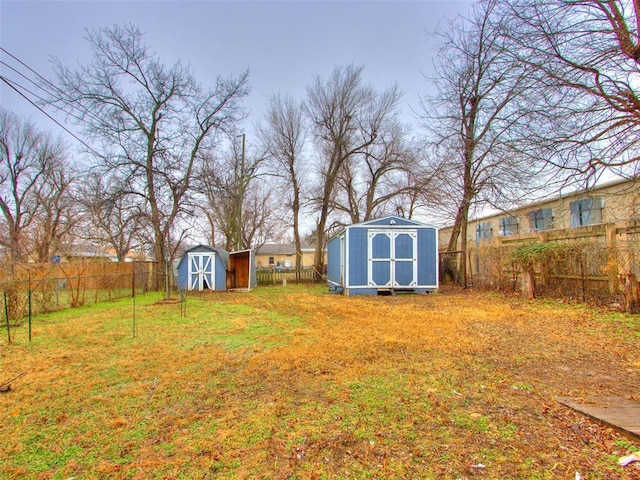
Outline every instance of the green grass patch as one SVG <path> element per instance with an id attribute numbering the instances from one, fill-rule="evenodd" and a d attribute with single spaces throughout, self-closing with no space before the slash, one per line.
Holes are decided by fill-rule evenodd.
<path id="1" fill-rule="evenodd" d="M 616 335 L 627 341 L 637 341 L 640 337 L 640 315 L 634 315 L 618 312 L 602 312 L 594 316 L 595 321 L 610 328 Z"/>

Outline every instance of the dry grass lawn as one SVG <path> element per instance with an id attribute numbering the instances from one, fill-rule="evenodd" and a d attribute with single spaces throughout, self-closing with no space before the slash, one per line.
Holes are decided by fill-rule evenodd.
<path id="1" fill-rule="evenodd" d="M 616 395 L 640 401 L 640 321 L 637 317 L 551 302 L 533 302 L 473 291 L 448 291 L 433 295 L 351 298 L 329 295 L 324 287 L 260 288 L 248 294 L 212 293 L 188 297 L 186 316 L 181 317 L 179 305 L 157 304 L 157 295 L 138 296 L 136 310 L 137 337 L 132 336 L 132 299 L 36 317 L 32 343 L 27 342 L 25 324 L 13 330 L 15 342 L 9 345 L 5 333 L 0 338 L 0 384 L 25 371 L 0 398 L 0 478 L 52 479 L 249 478 L 269 479 L 428 478 L 491 478 L 574 479 L 578 471 L 584 479 L 640 478 L 640 464 L 618 467 L 617 458 L 640 449 L 639 442 L 555 403 L 554 396 Z"/>

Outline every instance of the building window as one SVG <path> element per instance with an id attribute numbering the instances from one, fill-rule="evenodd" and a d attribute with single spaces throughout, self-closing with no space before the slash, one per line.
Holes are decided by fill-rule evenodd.
<path id="1" fill-rule="evenodd" d="M 594 225 L 602 222 L 602 216 L 603 202 L 602 198 L 588 198 L 576 201 L 570 203 L 571 221 L 571 228 L 588 225 Z"/>
<path id="2" fill-rule="evenodd" d="M 530 212 L 529 216 L 532 229 L 538 231 L 549 230 L 554 228 L 554 224 L 553 211 L 551 208 L 543 208 Z"/>
<path id="3" fill-rule="evenodd" d="M 274 265 L 275 261 L 275 260 L 273 256 L 270 256 L 268 260 L 269 265 L 272 266 Z"/>
<path id="4" fill-rule="evenodd" d="M 476 229 L 476 242 L 479 242 L 480 239 L 489 239 L 492 237 L 492 233 L 491 222 L 486 222 L 482 223 L 478 223 Z"/>
<path id="5" fill-rule="evenodd" d="M 519 221 L 518 217 L 505 217 L 500 220 L 500 236 L 506 236 L 518 234 Z"/>

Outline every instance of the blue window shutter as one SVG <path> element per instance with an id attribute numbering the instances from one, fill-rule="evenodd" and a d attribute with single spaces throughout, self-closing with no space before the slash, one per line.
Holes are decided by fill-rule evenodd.
<path id="1" fill-rule="evenodd" d="M 594 204 L 593 199 L 588 198 L 581 201 L 581 213 L 582 225 L 590 225 L 596 223 L 593 218 L 594 216 L 593 206 Z"/>
<path id="2" fill-rule="evenodd" d="M 603 198 L 595 198 L 593 202 L 593 223 L 602 223 L 603 219 L 602 216 L 604 204 Z"/>
<path id="3" fill-rule="evenodd" d="M 553 216 L 553 210 L 550 208 L 546 209 L 542 209 L 542 229 L 551 229 L 554 227 Z"/>
<path id="4" fill-rule="evenodd" d="M 570 212 L 571 216 L 570 223 L 571 228 L 575 228 L 581 226 L 580 207 L 580 201 L 575 201 L 570 203 Z"/>
<path id="5" fill-rule="evenodd" d="M 550 208 L 544 208 L 533 211 L 529 213 L 530 223 L 532 228 L 539 231 L 553 229 L 553 210 Z"/>
<path id="6" fill-rule="evenodd" d="M 602 198 L 586 198 L 579 202 L 580 209 L 580 213 L 581 225 L 592 225 L 596 224 L 601 223 L 602 219 L 602 207 L 603 203 Z"/>

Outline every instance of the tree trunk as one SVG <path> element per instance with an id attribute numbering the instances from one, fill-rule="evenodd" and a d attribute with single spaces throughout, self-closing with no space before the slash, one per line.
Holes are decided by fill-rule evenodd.
<path id="1" fill-rule="evenodd" d="M 20 234 L 17 229 L 10 229 L 10 245 L 11 243 L 10 252 L 10 257 L 13 263 L 19 263 L 23 262 L 22 253 L 21 255 Z"/>
<path id="2" fill-rule="evenodd" d="M 471 201 L 467 192 L 458 210 L 452 231 L 452 235 L 448 245 L 448 251 L 455 251 L 460 250 L 462 253 L 460 262 L 458 266 L 458 272 L 457 277 L 453 280 L 457 283 L 462 284 L 465 289 L 468 285 L 467 278 L 467 254 L 468 250 L 467 245 L 468 218 Z M 460 245 L 458 248 L 458 240 L 460 240 Z"/>
<path id="3" fill-rule="evenodd" d="M 318 222 L 316 232 L 316 243 L 314 255 L 314 277 L 317 282 L 322 281 L 322 276 L 324 272 L 324 231 L 326 223 L 326 215 L 322 215 Z"/>
<path id="4" fill-rule="evenodd" d="M 300 271 L 302 264 L 302 253 L 301 249 L 302 247 L 300 235 L 299 219 L 300 207 L 300 194 L 297 179 L 294 174 L 292 177 L 293 194 L 294 194 L 292 205 L 293 227 L 293 232 L 295 248 L 295 258 L 296 280 L 300 281 Z"/>
<path id="5" fill-rule="evenodd" d="M 463 217 L 460 233 L 462 238 L 461 239 L 461 259 L 459 267 L 459 283 L 461 283 L 464 288 L 468 288 L 467 267 L 467 260 L 468 248 L 467 241 L 468 219 L 468 204 L 465 208 L 466 212 Z"/>
<path id="6" fill-rule="evenodd" d="M 535 281 L 534 272 L 528 268 L 524 268 L 523 271 L 521 287 L 521 295 L 525 298 L 532 300 L 535 298 Z"/>
<path id="7" fill-rule="evenodd" d="M 300 281 L 300 277 L 302 265 L 302 251 L 301 238 L 300 238 L 297 214 L 294 214 L 294 224 L 293 231 L 294 235 L 295 261 L 296 281 Z"/>
<path id="8" fill-rule="evenodd" d="M 447 246 L 448 251 L 454 251 L 458 250 L 458 241 L 460 237 L 460 233 L 462 225 L 463 206 L 461 205 L 457 213 L 452 230 L 451 236 L 449 240 L 448 247 Z M 461 250 L 463 246 L 462 244 Z"/>
<path id="9" fill-rule="evenodd" d="M 166 281 L 165 274 L 166 262 L 162 235 L 156 232 L 155 237 L 155 243 L 153 251 L 153 256 L 156 263 L 156 271 L 154 277 L 153 289 L 156 291 L 160 291 L 164 290 Z"/>

